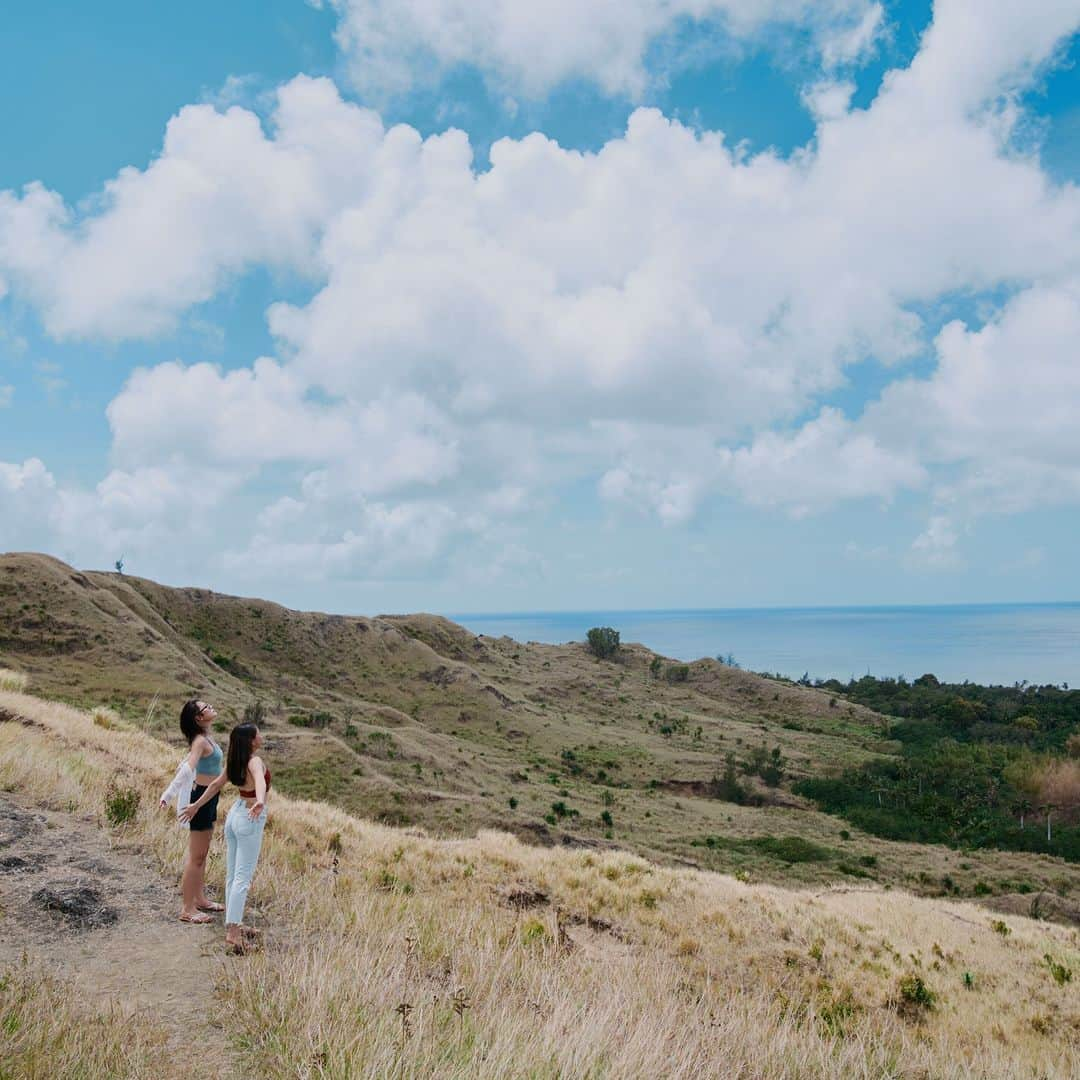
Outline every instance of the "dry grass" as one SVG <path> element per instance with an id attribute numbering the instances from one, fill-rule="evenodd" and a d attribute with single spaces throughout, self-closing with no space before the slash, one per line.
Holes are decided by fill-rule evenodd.
<path id="1" fill-rule="evenodd" d="M 0 690 L 15 692 L 25 692 L 29 684 L 29 677 L 24 673 L 5 668 L 0 668 Z"/>
<path id="2" fill-rule="evenodd" d="M 135 1008 L 96 1010 L 94 1002 L 78 998 L 70 986 L 28 961 L 0 975 L 0 1077 L 27 1080 L 96 1080 L 162 1077 L 168 1073 L 162 1037 L 151 1018 L 137 1015 Z"/>
<path id="3" fill-rule="evenodd" d="M 505 833 L 485 831 L 470 839 L 444 840 L 359 820 L 326 805 L 291 801 L 276 794 L 253 898 L 272 931 L 270 951 L 232 967 L 218 1019 L 252 1072 L 278 1077 L 930 1077 L 1070 1076 L 1080 1074 L 1080 979 L 1059 985 L 1044 956 L 1075 971 L 1080 965 L 1077 931 L 1010 916 L 1008 936 L 994 930 L 992 915 L 973 906 L 876 889 L 790 891 L 699 871 L 663 868 L 625 852 L 529 848 Z M 2 694 L 0 706 L 33 722 L 0 724 L 0 782 L 51 806 L 99 814 L 109 782 L 130 783 L 151 799 L 175 763 L 175 753 L 145 734 L 101 728 L 85 714 L 23 695 Z M 128 834 L 174 875 L 185 838 L 148 808 Z M 933 1008 L 921 1007 L 914 992 L 914 975 L 935 995 Z"/>

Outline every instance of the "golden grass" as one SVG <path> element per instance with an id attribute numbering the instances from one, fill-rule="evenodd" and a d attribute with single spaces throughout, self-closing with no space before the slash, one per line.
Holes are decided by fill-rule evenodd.
<path id="1" fill-rule="evenodd" d="M 271 931 L 270 951 L 232 966 L 221 988 L 228 1004 L 216 1013 L 250 1073 L 284 1077 L 937 1077 L 1071 1076 L 1080 1074 L 1080 980 L 1058 985 L 1044 956 L 1077 972 L 1080 962 L 1076 930 L 1009 916 L 1007 936 L 993 929 L 994 916 L 978 907 L 877 889 L 790 891 L 699 871 L 663 868 L 624 852 L 529 848 L 503 832 L 485 831 L 467 840 L 443 840 L 367 822 L 325 805 L 290 800 L 273 794 L 266 842 L 252 897 Z M 24 695 L 0 694 L 0 706 L 33 722 L 0 724 L 0 783 L 51 806 L 100 815 L 109 783 L 129 783 L 145 795 L 139 817 L 125 832 L 175 876 L 184 843 L 183 832 L 152 810 L 157 789 L 175 765 L 176 752 L 140 732 L 103 729 L 84 713 Z M 932 1009 L 903 999 L 901 981 L 916 975 L 936 997 Z M 508 902 L 513 892 L 534 896 L 535 905 L 521 911 Z M 220 878 L 220 858 L 213 859 L 210 876 Z"/>
<path id="2" fill-rule="evenodd" d="M 134 1077 L 162 1077 L 167 1068 L 163 1036 L 151 1019 L 138 1015 L 134 1009 L 97 1009 L 94 1002 L 79 998 L 71 986 L 30 962 L 24 962 L 0 975 L 0 1077 L 24 1080 L 130 1080 Z"/>
<path id="3" fill-rule="evenodd" d="M 0 668 L 0 690 L 4 691 L 19 692 L 25 692 L 29 684 L 29 677 L 24 673 L 5 668 Z"/>

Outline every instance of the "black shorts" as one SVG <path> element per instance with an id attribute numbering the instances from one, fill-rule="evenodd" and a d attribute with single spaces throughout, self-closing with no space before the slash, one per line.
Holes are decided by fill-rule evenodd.
<path id="1" fill-rule="evenodd" d="M 191 819 L 189 828 L 194 831 L 204 831 L 211 830 L 216 822 L 219 797 L 219 793 L 215 793 L 213 797 L 202 806 Z M 197 784 L 192 787 L 191 803 L 197 801 L 206 790 L 206 786 Z"/>

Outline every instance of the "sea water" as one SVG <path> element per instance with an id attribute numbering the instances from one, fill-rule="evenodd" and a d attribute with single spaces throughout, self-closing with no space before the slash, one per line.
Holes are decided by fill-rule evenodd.
<path id="1" fill-rule="evenodd" d="M 590 626 L 610 626 L 620 631 L 622 642 L 638 642 L 663 655 L 684 661 L 731 654 L 743 668 L 798 677 L 847 679 L 864 675 L 917 677 L 930 671 L 943 681 L 1009 685 L 1018 682 L 1080 686 L 1080 603 L 1026 604 L 692 610 L 550 612 L 502 614 L 457 614 L 448 616 L 476 633 L 549 643 L 581 642 Z"/>

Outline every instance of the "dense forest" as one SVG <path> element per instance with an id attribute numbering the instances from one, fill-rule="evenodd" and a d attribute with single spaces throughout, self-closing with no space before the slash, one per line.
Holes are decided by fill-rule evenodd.
<path id="1" fill-rule="evenodd" d="M 946 684 L 929 674 L 913 681 L 867 677 L 845 684 L 833 679 L 813 684 L 895 718 L 888 731 L 898 753 L 836 775 L 811 778 L 797 784 L 795 790 L 867 831 L 890 839 L 945 843 L 960 847 L 985 846 L 1050 853 L 1080 862 L 1080 691 L 1057 686 Z"/>

